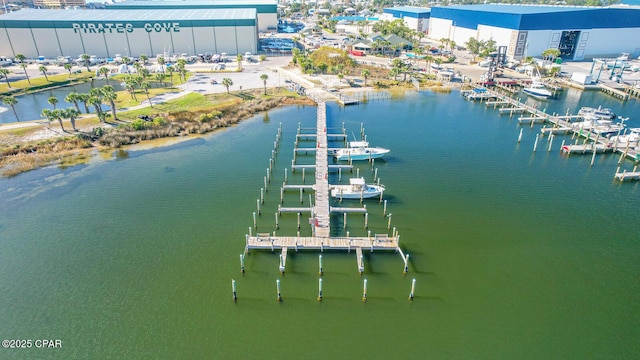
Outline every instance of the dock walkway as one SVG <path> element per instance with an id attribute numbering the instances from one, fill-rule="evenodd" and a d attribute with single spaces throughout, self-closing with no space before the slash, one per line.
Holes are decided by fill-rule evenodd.
<path id="1" fill-rule="evenodd" d="M 282 190 L 315 190 L 315 202 L 308 207 L 284 207 L 278 204 L 278 213 L 310 213 L 309 223 L 312 227 L 312 236 L 276 236 L 276 234 L 265 233 L 247 234 L 246 238 L 245 253 L 255 250 L 281 251 L 279 268 L 280 272 L 285 273 L 287 254 L 288 249 L 321 251 L 328 250 L 354 250 L 358 255 L 357 262 L 358 270 L 361 274 L 364 270 L 362 250 L 367 248 L 372 252 L 376 250 L 397 251 L 402 258 L 406 269 L 408 260 L 398 245 L 400 237 L 394 229 L 394 237 L 387 234 L 375 234 L 364 237 L 331 237 L 331 228 L 330 213 L 362 213 L 367 214 L 366 206 L 359 208 L 330 207 L 330 185 L 328 179 L 329 170 L 340 166 L 328 164 L 328 160 L 326 106 L 324 101 L 313 99 L 318 103 L 315 139 L 316 143 L 315 151 L 316 161 L 315 165 L 298 165 L 292 164 L 292 170 L 299 168 L 305 169 L 312 167 L 315 171 L 315 185 L 291 185 L 283 184 Z M 341 166 L 350 169 L 350 165 Z"/>

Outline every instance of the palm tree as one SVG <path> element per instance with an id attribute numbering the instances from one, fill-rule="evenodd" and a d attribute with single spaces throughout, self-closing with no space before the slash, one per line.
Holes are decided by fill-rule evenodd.
<path id="1" fill-rule="evenodd" d="M 94 106 L 96 115 L 97 115 L 100 121 L 100 122 L 104 122 L 104 115 L 103 115 L 101 107 L 102 103 L 102 98 L 99 90 L 97 89 L 93 88 L 91 92 L 88 99 L 88 103 Z M 98 90 L 97 92 L 92 91 L 94 90 Z"/>
<path id="2" fill-rule="evenodd" d="M 116 113 L 116 108 L 115 101 L 117 98 L 117 94 L 112 86 L 108 85 L 106 85 L 101 88 L 101 93 L 103 97 L 103 100 L 108 101 L 111 108 L 112 114 L 114 120 L 117 120 Z"/>
<path id="3" fill-rule="evenodd" d="M 150 86 L 149 82 L 145 81 L 143 81 L 140 85 L 140 87 L 145 93 L 149 102 L 151 108 L 153 108 L 153 105 L 150 98 L 149 94 L 149 90 Z"/>
<path id="4" fill-rule="evenodd" d="M 62 110 L 61 111 L 61 115 L 66 118 L 68 118 L 74 131 L 78 131 L 77 130 L 75 126 L 75 121 L 76 117 L 80 115 L 80 113 L 76 108 L 70 107 L 69 108 Z"/>
<path id="5" fill-rule="evenodd" d="M 164 74 L 161 74 L 159 73 L 155 75 L 155 77 L 156 81 L 160 82 L 162 87 L 164 87 Z"/>
<path id="6" fill-rule="evenodd" d="M 162 74 L 164 75 L 164 70 L 165 58 L 162 56 L 160 56 L 156 58 L 157 62 L 161 67 Z"/>
<path id="7" fill-rule="evenodd" d="M 58 102 L 58 99 L 54 96 L 52 96 L 47 99 L 47 101 L 48 103 L 53 106 L 54 110 L 56 109 L 56 106 Z"/>
<path id="8" fill-rule="evenodd" d="M 268 75 L 266 74 L 262 74 L 261 73 L 260 78 L 263 82 L 264 86 L 264 94 L 266 95 L 267 93 L 266 86 L 268 78 Z"/>
<path id="9" fill-rule="evenodd" d="M 431 55 L 426 55 L 425 58 L 424 58 L 427 65 L 428 72 L 430 75 L 431 71 L 431 63 L 436 59 Z"/>
<path id="10" fill-rule="evenodd" d="M 145 54 L 141 54 L 139 58 L 142 62 L 144 64 L 146 64 L 148 61 L 148 56 Z"/>
<path id="11" fill-rule="evenodd" d="M 81 58 L 88 71 L 90 72 L 90 55 L 86 54 L 81 54 Z"/>
<path id="12" fill-rule="evenodd" d="M 236 58 L 237 62 L 238 66 L 237 64 L 238 71 L 241 71 L 242 69 L 242 58 L 243 60 L 242 54 L 237 54 Z"/>
<path id="13" fill-rule="evenodd" d="M 54 119 L 56 119 L 59 123 L 63 132 L 66 132 L 63 126 L 63 120 L 64 114 L 62 110 L 58 110 L 56 109 L 52 111 L 52 115 Z"/>
<path id="14" fill-rule="evenodd" d="M 79 94 L 75 92 L 71 92 L 65 97 L 65 101 L 69 103 L 73 103 L 75 107 L 76 110 L 80 113 L 78 102 L 80 100 L 78 96 Z"/>
<path id="15" fill-rule="evenodd" d="M 168 66 L 167 68 L 170 74 L 170 82 L 172 87 L 174 86 L 173 79 L 173 68 L 172 66 Z"/>
<path id="16" fill-rule="evenodd" d="M 82 102 L 84 106 L 85 112 L 86 114 L 90 113 L 89 107 L 88 106 L 89 94 L 83 93 L 81 94 L 77 94 L 77 100 Z"/>
<path id="17" fill-rule="evenodd" d="M 133 100 L 137 101 L 135 94 L 136 81 L 132 78 L 129 78 L 124 81 L 126 89 L 130 92 L 131 98 Z"/>
<path id="18" fill-rule="evenodd" d="M 55 114 L 53 110 L 49 109 L 43 109 L 41 113 L 41 116 L 46 117 L 48 121 L 48 127 L 50 127 L 51 122 L 54 118 L 55 120 Z"/>
<path id="19" fill-rule="evenodd" d="M 27 78 L 29 84 L 31 85 L 30 79 L 28 75 L 26 70 L 27 66 L 24 62 L 26 59 L 25 55 L 21 54 L 16 54 L 16 55 L 15 59 L 19 61 L 20 64 L 19 65 L 23 70 L 26 78 Z"/>
<path id="20" fill-rule="evenodd" d="M 364 86 L 367 87 L 367 79 L 370 75 L 370 71 L 366 69 L 363 69 L 361 73 L 361 74 L 364 79 Z"/>
<path id="21" fill-rule="evenodd" d="M 106 80 L 107 84 L 109 84 L 108 76 L 110 72 L 109 68 L 105 67 L 100 67 L 98 71 L 99 74 L 104 76 L 105 80 Z"/>
<path id="22" fill-rule="evenodd" d="M 44 74 L 45 78 L 47 82 L 49 81 L 48 78 L 47 73 L 46 73 L 48 69 L 43 65 L 40 65 L 39 67 L 39 71 Z"/>
<path id="23" fill-rule="evenodd" d="M 229 93 L 229 87 L 233 85 L 233 81 L 229 78 L 223 78 L 222 83 L 222 85 L 226 87 L 227 91 L 228 95 Z"/>
<path id="24" fill-rule="evenodd" d="M 127 56 L 123 56 L 122 59 L 123 64 L 128 65 L 131 61 L 129 57 Z"/>
<path id="25" fill-rule="evenodd" d="M 8 75 L 10 72 L 9 70 L 4 68 L 0 68 L 0 77 L 4 77 L 7 84 L 10 89 L 11 87 L 11 86 L 9 82 Z"/>
<path id="26" fill-rule="evenodd" d="M 69 73 L 69 80 L 71 77 L 72 69 L 73 65 L 71 63 L 67 63 L 63 65 L 64 69 L 68 71 Z"/>
<path id="27" fill-rule="evenodd" d="M 18 122 L 20 121 L 18 117 L 18 115 L 16 111 L 15 106 L 18 102 L 18 100 L 13 96 L 6 96 L 2 98 L 4 104 L 7 105 L 11 106 L 11 107 Z"/>

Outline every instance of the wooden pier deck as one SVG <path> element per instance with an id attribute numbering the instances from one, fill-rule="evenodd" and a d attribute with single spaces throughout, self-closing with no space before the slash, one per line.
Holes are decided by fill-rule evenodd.
<path id="1" fill-rule="evenodd" d="M 282 191 L 287 190 L 294 190 L 303 191 L 308 189 L 315 191 L 314 203 L 306 207 L 286 207 L 278 204 L 278 214 L 285 213 L 298 213 L 299 219 L 302 213 L 310 213 L 309 222 L 312 228 L 312 236 L 276 236 L 276 233 L 256 233 L 254 237 L 250 232 L 246 236 L 245 254 L 255 250 L 281 251 L 279 269 L 281 273 L 285 272 L 288 249 L 321 251 L 328 250 L 356 251 L 358 271 L 362 274 L 364 270 L 362 251 L 368 248 L 371 252 L 378 250 L 394 251 L 399 253 L 404 263 L 406 272 L 408 259 L 399 246 L 400 237 L 394 229 L 393 237 L 386 234 L 369 234 L 365 237 L 330 237 L 331 231 L 330 213 L 345 213 L 365 214 L 365 219 L 367 213 L 366 204 L 361 207 L 330 207 L 330 186 L 328 178 L 329 169 L 352 169 L 352 165 L 328 165 L 328 136 L 336 134 L 327 134 L 326 113 L 326 107 L 324 101 L 316 100 L 318 104 L 317 112 L 316 133 L 311 135 L 305 133 L 304 136 L 313 137 L 316 142 L 316 146 L 313 150 L 316 157 L 315 165 L 297 165 L 293 159 L 292 164 L 292 172 L 296 169 L 315 169 L 315 183 L 311 185 L 296 185 L 283 183 Z M 296 141 L 303 136 L 299 133 L 296 137 Z M 312 150 L 305 147 L 306 152 Z"/>

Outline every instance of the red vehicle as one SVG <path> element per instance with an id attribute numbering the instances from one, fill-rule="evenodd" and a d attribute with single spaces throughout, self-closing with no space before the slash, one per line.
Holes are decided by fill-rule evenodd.
<path id="1" fill-rule="evenodd" d="M 351 50 L 350 53 L 351 55 L 358 56 L 365 56 L 365 55 L 364 51 L 355 50 Z"/>

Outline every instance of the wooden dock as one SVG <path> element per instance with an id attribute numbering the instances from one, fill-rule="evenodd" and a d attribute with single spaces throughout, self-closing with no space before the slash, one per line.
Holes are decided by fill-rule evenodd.
<path id="1" fill-rule="evenodd" d="M 628 100 L 630 96 L 628 92 L 623 91 L 604 84 L 598 84 L 601 90 L 602 91 L 606 93 L 616 97 L 624 101 Z"/>
<path id="2" fill-rule="evenodd" d="M 620 181 L 620 182 L 629 181 L 640 181 L 640 173 L 637 169 L 637 165 L 636 167 L 635 165 L 632 171 L 627 171 L 625 170 L 621 172 L 619 167 L 618 167 L 614 176 L 614 179 Z"/>
<path id="3" fill-rule="evenodd" d="M 394 251 L 400 254 L 405 265 L 406 272 L 408 258 L 399 247 L 399 241 L 400 237 L 395 230 L 393 236 L 386 234 L 373 234 L 369 232 L 367 237 L 330 237 L 331 231 L 330 213 L 345 213 L 365 214 L 365 219 L 367 212 L 366 206 L 360 207 L 330 207 L 330 186 L 328 178 L 329 169 L 352 169 L 351 165 L 328 165 L 328 158 L 327 137 L 332 136 L 339 137 L 335 134 L 327 134 L 326 113 L 326 107 L 324 101 L 316 100 L 318 104 L 317 115 L 316 134 L 303 134 L 317 142 L 314 150 L 316 158 L 315 165 L 299 165 L 292 161 L 292 172 L 296 169 L 313 169 L 315 173 L 315 185 L 303 185 L 283 184 L 282 190 L 315 190 L 314 203 L 306 207 L 285 207 L 278 204 L 278 214 L 287 213 L 297 213 L 299 222 L 302 213 L 309 213 L 309 223 L 312 229 L 312 236 L 276 236 L 276 233 L 257 233 L 253 236 L 250 231 L 246 236 L 245 254 L 255 250 L 281 251 L 279 269 L 281 273 L 285 272 L 288 249 L 321 251 L 328 250 L 343 250 L 356 252 L 358 270 L 361 274 L 364 270 L 362 250 L 367 248 L 372 252 L 376 250 Z M 296 137 L 296 141 L 302 137 L 300 133 Z"/>
<path id="4" fill-rule="evenodd" d="M 513 116 L 513 112 L 524 112 L 523 116 L 519 117 L 519 122 L 533 124 L 538 122 L 553 125 L 548 130 L 542 129 L 542 135 L 563 132 L 571 133 L 578 138 L 583 138 L 585 143 L 579 144 L 577 142 L 574 144 L 561 145 L 561 151 L 570 154 L 582 154 L 587 153 L 592 154 L 594 151 L 598 153 L 611 151 L 621 153 L 621 159 L 627 158 L 635 162 L 639 160 L 640 148 L 633 146 L 619 147 L 607 137 L 593 131 L 579 128 L 570 121 L 581 118 L 579 115 L 565 115 L 549 114 L 533 106 L 528 105 L 510 97 L 491 89 L 485 90 L 495 96 L 497 102 L 503 102 L 510 106 L 498 109 L 501 114 L 506 112 Z"/>

